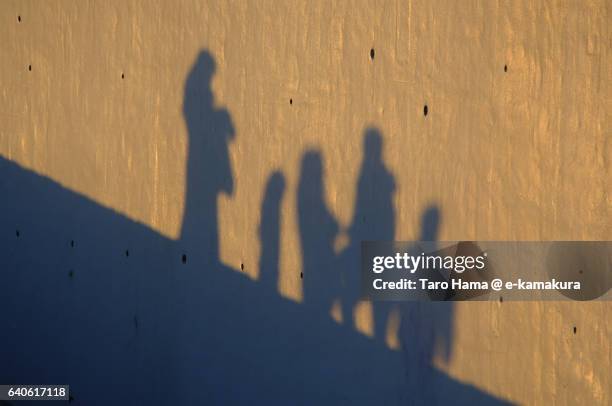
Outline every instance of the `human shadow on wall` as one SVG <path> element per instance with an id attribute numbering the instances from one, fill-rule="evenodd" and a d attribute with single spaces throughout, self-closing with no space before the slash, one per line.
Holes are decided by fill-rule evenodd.
<path id="1" fill-rule="evenodd" d="M 180 241 L 194 260 L 207 266 L 219 264 L 219 238 L 217 200 L 220 193 L 233 194 L 234 183 L 229 154 L 229 142 L 233 139 L 235 131 L 228 110 L 215 108 L 211 84 L 215 69 L 214 58 L 207 52 L 201 52 L 188 75 L 185 86 L 183 110 L 189 137 L 186 175 L 185 206 Z"/>
<path id="2" fill-rule="evenodd" d="M 341 265 L 343 270 L 343 279 L 346 285 L 344 289 L 345 319 L 355 322 L 353 310 L 360 299 L 359 294 L 360 247 L 361 241 L 393 241 L 395 236 L 395 211 L 393 200 L 396 187 L 394 177 L 385 165 L 382 155 L 383 145 L 383 136 L 377 128 L 369 128 L 364 132 L 363 145 L 363 156 L 357 184 L 357 191 L 352 221 L 348 231 L 350 243 L 342 255 Z M 374 335 L 381 340 L 385 341 L 387 322 L 392 306 L 391 302 L 380 301 L 372 303 L 374 323 Z"/>
<path id="3" fill-rule="evenodd" d="M 329 317 L 334 303 L 341 305 L 343 328 L 356 333 L 356 308 L 363 300 L 360 296 L 360 241 L 392 241 L 395 236 L 395 212 L 393 204 L 393 195 L 396 189 L 393 175 L 386 167 L 382 158 L 383 136 L 376 128 L 368 128 L 364 135 L 364 151 L 357 186 L 357 191 L 351 224 L 348 228 L 349 244 L 341 253 L 335 254 L 333 246 L 339 232 L 338 225 L 326 204 L 322 154 L 314 149 L 303 155 L 298 191 L 298 219 L 302 248 L 304 280 L 304 304 L 324 317 Z M 385 302 L 370 302 L 373 310 L 373 347 L 385 347 L 391 311 L 400 312 L 400 326 L 398 334 L 401 350 L 397 355 L 403 361 L 401 370 L 394 369 L 394 363 L 384 366 L 379 371 L 387 380 L 396 374 L 402 375 L 402 380 L 396 388 L 396 398 L 390 401 L 413 405 L 446 404 L 499 404 L 504 403 L 469 386 L 453 380 L 434 366 L 435 361 L 448 362 L 451 356 L 453 325 L 453 302 Z M 421 231 L 418 237 L 420 241 L 436 241 L 441 218 L 439 208 L 430 205 L 421 216 Z M 360 361 L 376 369 L 375 354 L 354 352 Z M 352 351 L 351 342 L 342 343 L 344 350 Z M 435 250 L 435 244 L 429 244 L 429 248 Z M 413 254 L 420 254 L 414 246 Z M 377 385 L 365 382 L 371 388 Z"/>
<path id="4" fill-rule="evenodd" d="M 334 301 L 338 296 L 341 290 L 340 279 L 340 269 L 335 259 L 334 242 L 339 231 L 338 223 L 328 209 L 325 203 L 324 177 L 322 157 L 318 151 L 306 151 L 302 159 L 297 195 L 297 205 L 298 221 L 302 254 L 302 261 L 304 304 L 323 317 L 328 315 Z"/>
<path id="5" fill-rule="evenodd" d="M 282 201 L 285 191 L 286 183 L 283 174 L 279 171 L 275 171 L 269 178 L 266 184 L 263 201 L 261 207 L 260 224 L 258 229 L 261 246 L 259 265 L 259 282 L 262 287 L 272 294 L 277 294 L 278 288 L 278 281 L 280 276 L 279 265 L 281 242 L 281 207 Z"/>
<path id="6" fill-rule="evenodd" d="M 403 359 L 406 366 L 406 382 L 408 387 L 419 388 L 419 397 L 415 400 L 415 404 L 424 404 L 438 403 L 442 401 L 480 404 L 488 399 L 482 397 L 476 392 L 472 392 L 437 369 L 434 365 L 435 360 L 445 364 L 451 360 L 452 350 L 454 311 L 454 303 L 446 301 L 429 301 L 423 297 L 423 301 L 413 302 L 404 302 L 400 304 L 401 318 L 399 335 Z M 428 252 L 436 252 L 436 244 L 432 244 L 438 239 L 441 216 L 439 209 L 435 206 L 429 206 L 421 216 L 420 233 L 417 240 L 428 242 Z M 412 255 L 420 255 L 422 251 L 420 247 L 415 246 L 412 250 Z"/>
<path id="7" fill-rule="evenodd" d="M 70 384 L 75 404 L 340 404 L 409 404 L 430 401 L 420 388 L 406 381 L 406 370 L 415 371 L 412 357 L 405 358 L 385 345 L 384 341 L 363 336 L 348 325 L 339 326 L 325 310 L 331 298 L 342 297 L 350 286 L 322 285 L 324 279 L 308 281 L 314 263 L 324 265 L 323 276 L 340 272 L 331 244 L 338 225 L 322 203 L 324 174 L 321 155 L 315 152 L 304 155 L 299 192 L 302 241 L 305 260 L 305 293 L 304 305 L 283 298 L 277 293 L 281 211 L 285 182 L 282 173 L 275 173 L 268 181 L 263 201 L 259 237 L 262 245 L 260 263 L 261 283 L 222 263 L 219 257 L 218 195 L 234 191 L 228 144 L 234 132 L 229 113 L 215 106 L 210 84 L 215 67 L 213 57 L 204 50 L 197 58 L 185 84 L 184 114 L 189 134 L 184 222 L 179 241 L 170 239 L 47 178 L 0 158 L 0 233 L 2 277 L 0 288 L 5 304 L 0 311 L 3 320 L 9 320 L 0 343 L 1 383 L 48 382 Z M 493 404 L 498 401 L 471 386 L 458 383 L 442 373 L 431 373 L 432 381 L 426 385 L 440 385 L 454 404 L 467 400 Z M 317 241 L 315 225 L 324 224 L 322 241 Z M 366 232 L 353 231 L 351 238 L 367 237 Z M 363 165 L 375 173 L 381 163 Z M 366 202 L 363 211 L 376 216 L 375 211 Z M 414 337 L 407 335 L 405 346 L 410 346 Z"/>

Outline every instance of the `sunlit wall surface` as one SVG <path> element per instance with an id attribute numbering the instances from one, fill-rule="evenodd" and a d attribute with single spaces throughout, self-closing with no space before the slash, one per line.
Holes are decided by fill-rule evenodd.
<path id="1" fill-rule="evenodd" d="M 3 1 L 0 5 L 0 294 L 0 383 L 70 384 L 74 404 L 201 404 L 205 403 L 348 404 L 516 403 L 525 404 L 610 404 L 611 323 L 609 302 L 374 304 L 358 300 L 360 240 L 609 240 L 612 236 L 610 109 L 610 3 L 605 1 L 558 2 L 508 1 L 457 2 L 441 1 L 332 2 L 76 1 Z"/>

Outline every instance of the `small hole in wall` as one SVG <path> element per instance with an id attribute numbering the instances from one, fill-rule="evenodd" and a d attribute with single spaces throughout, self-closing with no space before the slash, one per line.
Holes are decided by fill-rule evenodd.
<path id="1" fill-rule="evenodd" d="M 20 231 L 18 230 L 16 230 L 16 236 L 17 238 L 20 237 Z"/>
<path id="2" fill-rule="evenodd" d="M 185 264 L 186 264 L 187 260 L 187 258 L 186 254 L 183 254 L 182 257 L 182 263 Z"/>
<path id="3" fill-rule="evenodd" d="M 428 106 L 426 105 L 425 104 L 423 110 L 424 116 L 427 116 L 428 112 Z"/>
<path id="4" fill-rule="evenodd" d="M 576 334 L 577 332 L 577 328 L 575 325 L 573 328 L 573 333 Z"/>
<path id="5" fill-rule="evenodd" d="M 244 264 L 242 262 L 240 265 L 240 268 L 243 272 L 244 268 Z"/>
<path id="6" fill-rule="evenodd" d="M 74 248 L 75 244 L 74 240 L 72 240 L 70 241 L 70 245 L 73 249 Z"/>
<path id="7" fill-rule="evenodd" d="M 303 279 L 303 272 L 300 273 L 300 278 Z"/>
<path id="8" fill-rule="evenodd" d="M 370 57 L 372 61 L 375 57 L 375 50 L 372 48 L 370 51 Z"/>
<path id="9" fill-rule="evenodd" d="M 19 14 L 17 18 L 18 22 L 21 22 L 21 17 Z"/>
<path id="10" fill-rule="evenodd" d="M 121 75 L 121 79 L 124 79 L 125 76 L 123 72 Z"/>
<path id="11" fill-rule="evenodd" d="M 500 296 L 499 301 L 501 303 L 503 303 L 503 298 L 504 297 Z"/>
<path id="12" fill-rule="evenodd" d="M 32 65 L 28 65 L 28 70 L 31 71 L 32 69 Z"/>
<path id="13" fill-rule="evenodd" d="M 291 105 L 293 104 L 293 100 L 291 98 L 289 101 L 290 106 Z"/>
<path id="14" fill-rule="evenodd" d="M 125 256 L 128 257 L 129 257 L 129 250 L 125 250 Z"/>
<path id="15" fill-rule="evenodd" d="M 504 72 L 507 72 L 508 68 L 507 65 L 504 65 Z"/>
<path id="16" fill-rule="evenodd" d="M 69 278 L 71 278 L 71 280 L 74 276 L 74 271 L 72 270 L 71 269 L 68 273 Z"/>

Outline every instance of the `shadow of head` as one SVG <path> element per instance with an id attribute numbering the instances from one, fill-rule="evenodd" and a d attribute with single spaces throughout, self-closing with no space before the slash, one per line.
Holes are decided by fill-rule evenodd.
<path id="1" fill-rule="evenodd" d="M 261 207 L 261 221 L 259 227 L 259 237 L 261 246 L 259 267 L 260 277 L 260 283 L 269 290 L 276 290 L 278 285 L 281 230 L 281 208 L 283 196 L 285 192 L 286 184 L 284 175 L 279 171 L 275 171 L 269 178 L 266 185 Z"/>
<path id="2" fill-rule="evenodd" d="M 267 182 L 261 208 L 261 222 L 259 227 L 260 237 L 262 241 L 273 238 L 276 245 L 278 245 L 280 234 L 280 211 L 282 200 L 285 190 L 286 184 L 284 175 L 279 171 L 275 171 L 270 177 Z"/>
<path id="3" fill-rule="evenodd" d="M 420 241 L 436 241 L 439 230 L 440 218 L 441 215 L 438 207 L 434 206 L 431 206 L 423 213 L 421 223 L 421 234 Z"/>
<path id="4" fill-rule="evenodd" d="M 213 95 L 210 84 L 216 69 L 216 64 L 211 54 L 207 51 L 201 51 L 198 55 L 189 73 L 186 82 L 183 109 L 185 116 L 188 121 L 195 120 L 202 112 L 202 108 L 209 106 L 212 108 L 213 100 Z"/>
<path id="5" fill-rule="evenodd" d="M 300 174 L 301 172 L 300 190 L 305 193 L 302 197 L 307 197 L 311 199 L 319 197 L 323 195 L 323 169 L 322 158 L 320 152 L 313 150 L 308 150 L 303 156 Z"/>
<path id="6" fill-rule="evenodd" d="M 265 196 L 273 198 L 278 199 L 283 195 L 285 188 L 285 179 L 283 174 L 279 171 L 275 171 L 270 177 L 266 185 L 265 192 Z"/>
<path id="7" fill-rule="evenodd" d="M 364 148 L 365 158 L 369 160 L 382 160 L 382 145 L 383 141 L 382 136 L 379 130 L 375 128 L 368 128 L 365 133 L 364 140 Z"/>

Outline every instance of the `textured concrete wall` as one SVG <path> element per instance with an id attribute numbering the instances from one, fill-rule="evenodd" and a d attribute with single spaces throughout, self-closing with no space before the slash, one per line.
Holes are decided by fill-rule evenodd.
<path id="1" fill-rule="evenodd" d="M 281 207 L 278 294 L 290 302 L 303 304 L 303 258 L 298 197 L 302 160 L 306 150 L 318 150 L 322 159 L 325 203 L 340 229 L 333 242 L 336 254 L 350 245 L 367 127 L 381 133 L 384 165 L 394 184 L 392 237 L 398 240 L 418 239 L 424 211 L 435 206 L 440 216 L 439 240 L 604 240 L 612 238 L 612 147 L 610 127 L 611 64 L 610 1 L 535 2 L 531 1 L 423 1 L 288 2 L 120 1 L 3 1 L 0 10 L 0 155 L 27 170 L 47 177 L 63 187 L 148 228 L 170 241 L 181 241 L 188 189 L 189 125 L 185 118 L 186 82 L 200 52 L 209 52 L 217 68 L 210 84 L 216 111 L 226 110 L 235 134 L 228 143 L 229 174 L 209 172 L 206 177 L 231 176 L 232 186 L 218 197 L 218 251 L 226 272 L 243 272 L 256 284 L 260 279 L 260 211 L 269 176 L 279 170 L 285 182 Z M 512 402 L 531 404 L 610 404 L 611 327 L 608 303 L 461 303 L 453 306 L 449 357 L 437 356 L 434 365 L 453 379 Z M 389 313 L 389 337 L 379 337 L 370 304 L 351 305 L 339 299 L 325 317 L 359 335 L 382 341 L 399 355 L 398 318 Z M 33 213 L 5 213 L 4 232 L 13 238 L 19 222 Z M 60 256 L 39 262 L 60 267 L 67 258 Z M 372 184 L 365 191 L 379 193 Z"/>

